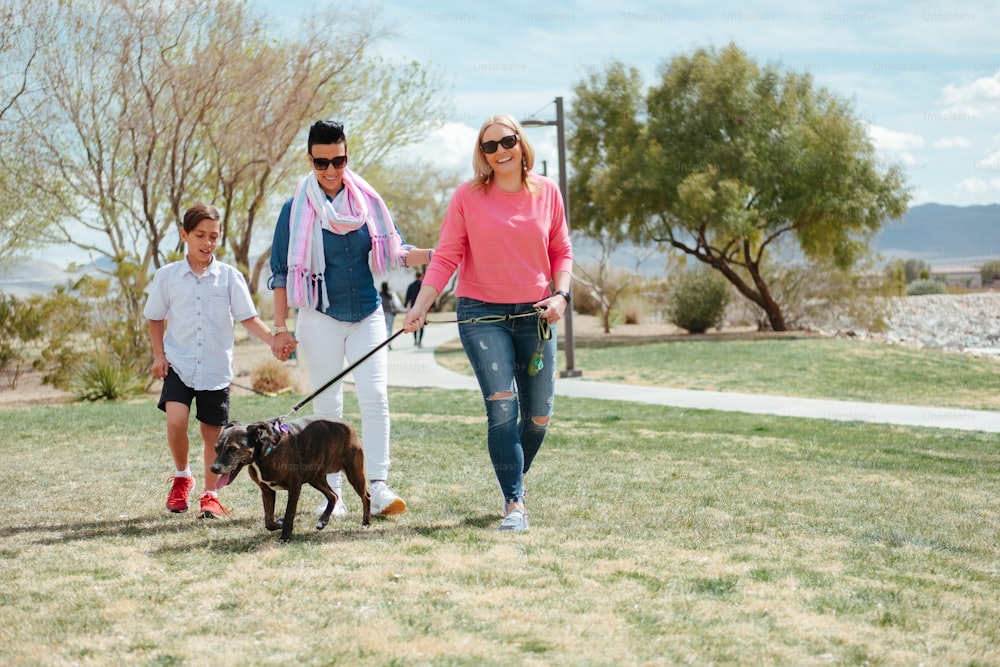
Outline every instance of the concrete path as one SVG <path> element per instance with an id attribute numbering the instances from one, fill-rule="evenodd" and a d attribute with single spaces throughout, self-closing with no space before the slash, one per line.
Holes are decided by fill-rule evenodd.
<path id="1" fill-rule="evenodd" d="M 801 398 L 602 383 L 586 379 L 586 369 L 582 369 L 584 378 L 558 378 L 556 384 L 556 395 L 571 397 L 628 401 L 677 407 L 845 421 L 853 421 L 1000 433 L 1000 412 L 996 412 Z M 438 345 L 458 338 L 457 324 L 431 324 L 425 328 L 423 347 L 415 348 L 412 335 L 402 334 L 394 342 L 389 355 L 389 382 L 391 386 L 410 387 L 431 387 L 480 391 L 475 378 L 450 371 L 435 363 L 434 350 Z"/>

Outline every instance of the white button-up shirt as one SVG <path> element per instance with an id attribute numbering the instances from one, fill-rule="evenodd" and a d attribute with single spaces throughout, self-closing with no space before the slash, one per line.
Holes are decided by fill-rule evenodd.
<path id="1" fill-rule="evenodd" d="M 158 268 L 148 291 L 148 297 L 143 316 L 150 320 L 167 320 L 164 342 L 164 353 L 169 364 L 186 385 L 196 390 L 216 390 L 228 387 L 233 377 L 234 320 L 240 322 L 258 315 L 243 275 L 236 268 L 215 259 L 201 276 L 196 275 L 186 259 Z"/>

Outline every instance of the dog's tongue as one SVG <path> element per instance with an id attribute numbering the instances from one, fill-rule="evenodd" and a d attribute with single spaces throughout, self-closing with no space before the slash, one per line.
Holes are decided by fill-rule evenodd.
<path id="1" fill-rule="evenodd" d="M 233 479 L 234 474 L 231 470 L 231 472 L 220 475 L 216 481 L 215 490 L 221 489 L 231 483 Z"/>

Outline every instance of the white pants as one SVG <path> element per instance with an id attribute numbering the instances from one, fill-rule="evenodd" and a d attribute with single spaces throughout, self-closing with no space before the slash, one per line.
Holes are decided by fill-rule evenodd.
<path id="1" fill-rule="evenodd" d="M 316 311 L 303 309 L 299 311 L 295 334 L 299 342 L 297 350 L 307 367 L 310 380 L 310 392 L 315 390 L 336 376 L 346 367 L 372 350 L 385 340 L 385 320 L 381 309 L 377 309 L 362 321 L 355 323 L 343 322 Z M 361 417 L 360 433 L 365 455 L 366 473 L 369 480 L 387 480 L 390 463 L 390 419 L 387 384 L 388 351 L 383 347 L 352 371 Z M 313 399 L 313 418 L 321 418 L 341 420 L 343 415 L 342 379 Z M 336 489 L 340 488 L 340 473 L 330 475 L 330 484 Z"/>

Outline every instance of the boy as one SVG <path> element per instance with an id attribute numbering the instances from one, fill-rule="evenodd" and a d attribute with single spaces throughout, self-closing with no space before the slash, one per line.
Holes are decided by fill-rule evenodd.
<path id="1" fill-rule="evenodd" d="M 284 361 L 295 347 L 295 340 L 276 348 L 274 337 L 258 316 L 245 280 L 237 269 L 216 259 L 215 255 L 221 236 L 220 214 L 214 206 L 200 204 L 185 211 L 180 237 L 187 246 L 186 259 L 159 268 L 152 281 L 143 315 L 148 319 L 153 353 L 152 375 L 164 380 L 158 407 L 167 414 L 167 441 L 176 470 L 166 506 L 170 512 L 185 512 L 188 508 L 188 498 L 195 484 L 189 465 L 188 424 L 192 400 L 197 401 L 197 415 L 204 446 L 204 490 L 200 497 L 200 518 L 217 518 L 228 511 L 221 505 L 215 488 L 218 476 L 211 473 L 215 444 L 229 416 L 229 390 L 233 375 L 234 319 L 239 321 L 250 334 L 269 345 L 276 357 Z"/>

